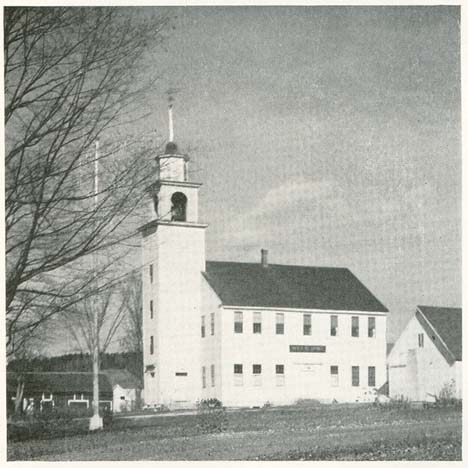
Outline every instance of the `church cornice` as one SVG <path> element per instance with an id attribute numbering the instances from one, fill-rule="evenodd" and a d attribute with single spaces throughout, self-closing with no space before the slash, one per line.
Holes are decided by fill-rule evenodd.
<path id="1" fill-rule="evenodd" d="M 173 221 L 169 221 L 156 219 L 147 223 L 139 228 L 138 227 L 138 231 L 142 233 L 143 237 L 145 237 L 156 232 L 158 226 L 185 227 L 188 228 L 197 228 L 204 229 L 208 227 L 208 224 L 189 222 Z"/>

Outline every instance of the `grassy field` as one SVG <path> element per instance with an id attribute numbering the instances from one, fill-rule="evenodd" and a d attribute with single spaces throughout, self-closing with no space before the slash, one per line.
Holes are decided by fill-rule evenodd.
<path id="1" fill-rule="evenodd" d="M 97 434 L 84 434 L 67 437 L 8 442 L 8 460 L 42 460 L 53 461 L 90 460 L 308 460 L 461 460 L 462 408 L 432 408 L 428 409 L 406 408 L 387 409 L 371 406 L 324 405 L 320 406 L 300 406 L 262 410 L 241 410 L 228 413 L 228 429 L 221 433 L 201 434 L 198 415 L 154 417 L 135 419 L 114 419 L 112 427 Z"/>

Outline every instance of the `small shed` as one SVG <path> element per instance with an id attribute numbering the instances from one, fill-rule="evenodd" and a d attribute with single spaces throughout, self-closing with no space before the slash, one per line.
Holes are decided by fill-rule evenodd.
<path id="1" fill-rule="evenodd" d="M 126 369 L 107 369 L 102 371 L 106 376 L 112 386 L 113 394 L 113 412 L 121 412 L 132 411 L 138 408 L 141 402 L 141 398 L 142 382 L 135 376 Z"/>

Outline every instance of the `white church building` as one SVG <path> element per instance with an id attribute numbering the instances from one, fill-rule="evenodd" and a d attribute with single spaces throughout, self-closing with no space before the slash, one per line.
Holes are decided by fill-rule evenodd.
<path id="1" fill-rule="evenodd" d="M 314 399 L 324 402 L 364 401 L 373 390 L 386 382 L 386 333 L 387 309 L 347 268 L 280 265 L 268 263 L 267 252 L 263 251 L 258 263 L 207 261 L 205 255 L 205 232 L 207 225 L 198 220 L 198 194 L 201 184 L 187 180 L 188 156 L 179 153 L 177 146 L 171 139 L 164 154 L 157 156 L 155 180 L 148 190 L 148 222 L 139 229 L 142 235 L 143 279 L 144 398 L 146 404 L 163 404 L 171 408 L 191 408 L 201 399 L 216 398 L 229 407 L 290 404 L 302 399 Z"/>

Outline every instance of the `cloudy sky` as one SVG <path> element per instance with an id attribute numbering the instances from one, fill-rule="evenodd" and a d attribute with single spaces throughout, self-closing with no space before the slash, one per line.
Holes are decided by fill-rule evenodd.
<path id="1" fill-rule="evenodd" d="M 201 191 L 201 218 L 210 224 L 207 234 L 207 257 L 212 260 L 259 261 L 261 247 L 269 249 L 269 262 L 323 266 L 348 266 L 390 310 L 389 339 L 394 340 L 417 304 L 461 306 L 461 167 L 459 20 L 458 7 L 418 7 L 208 7 L 170 8 L 177 16 L 164 48 L 152 53 L 148 71 L 162 77 L 148 104 L 152 116 L 144 125 L 168 134 L 164 90 L 171 87 L 180 89 L 175 102 L 175 140 L 192 156 L 191 179 L 205 183 Z"/>

